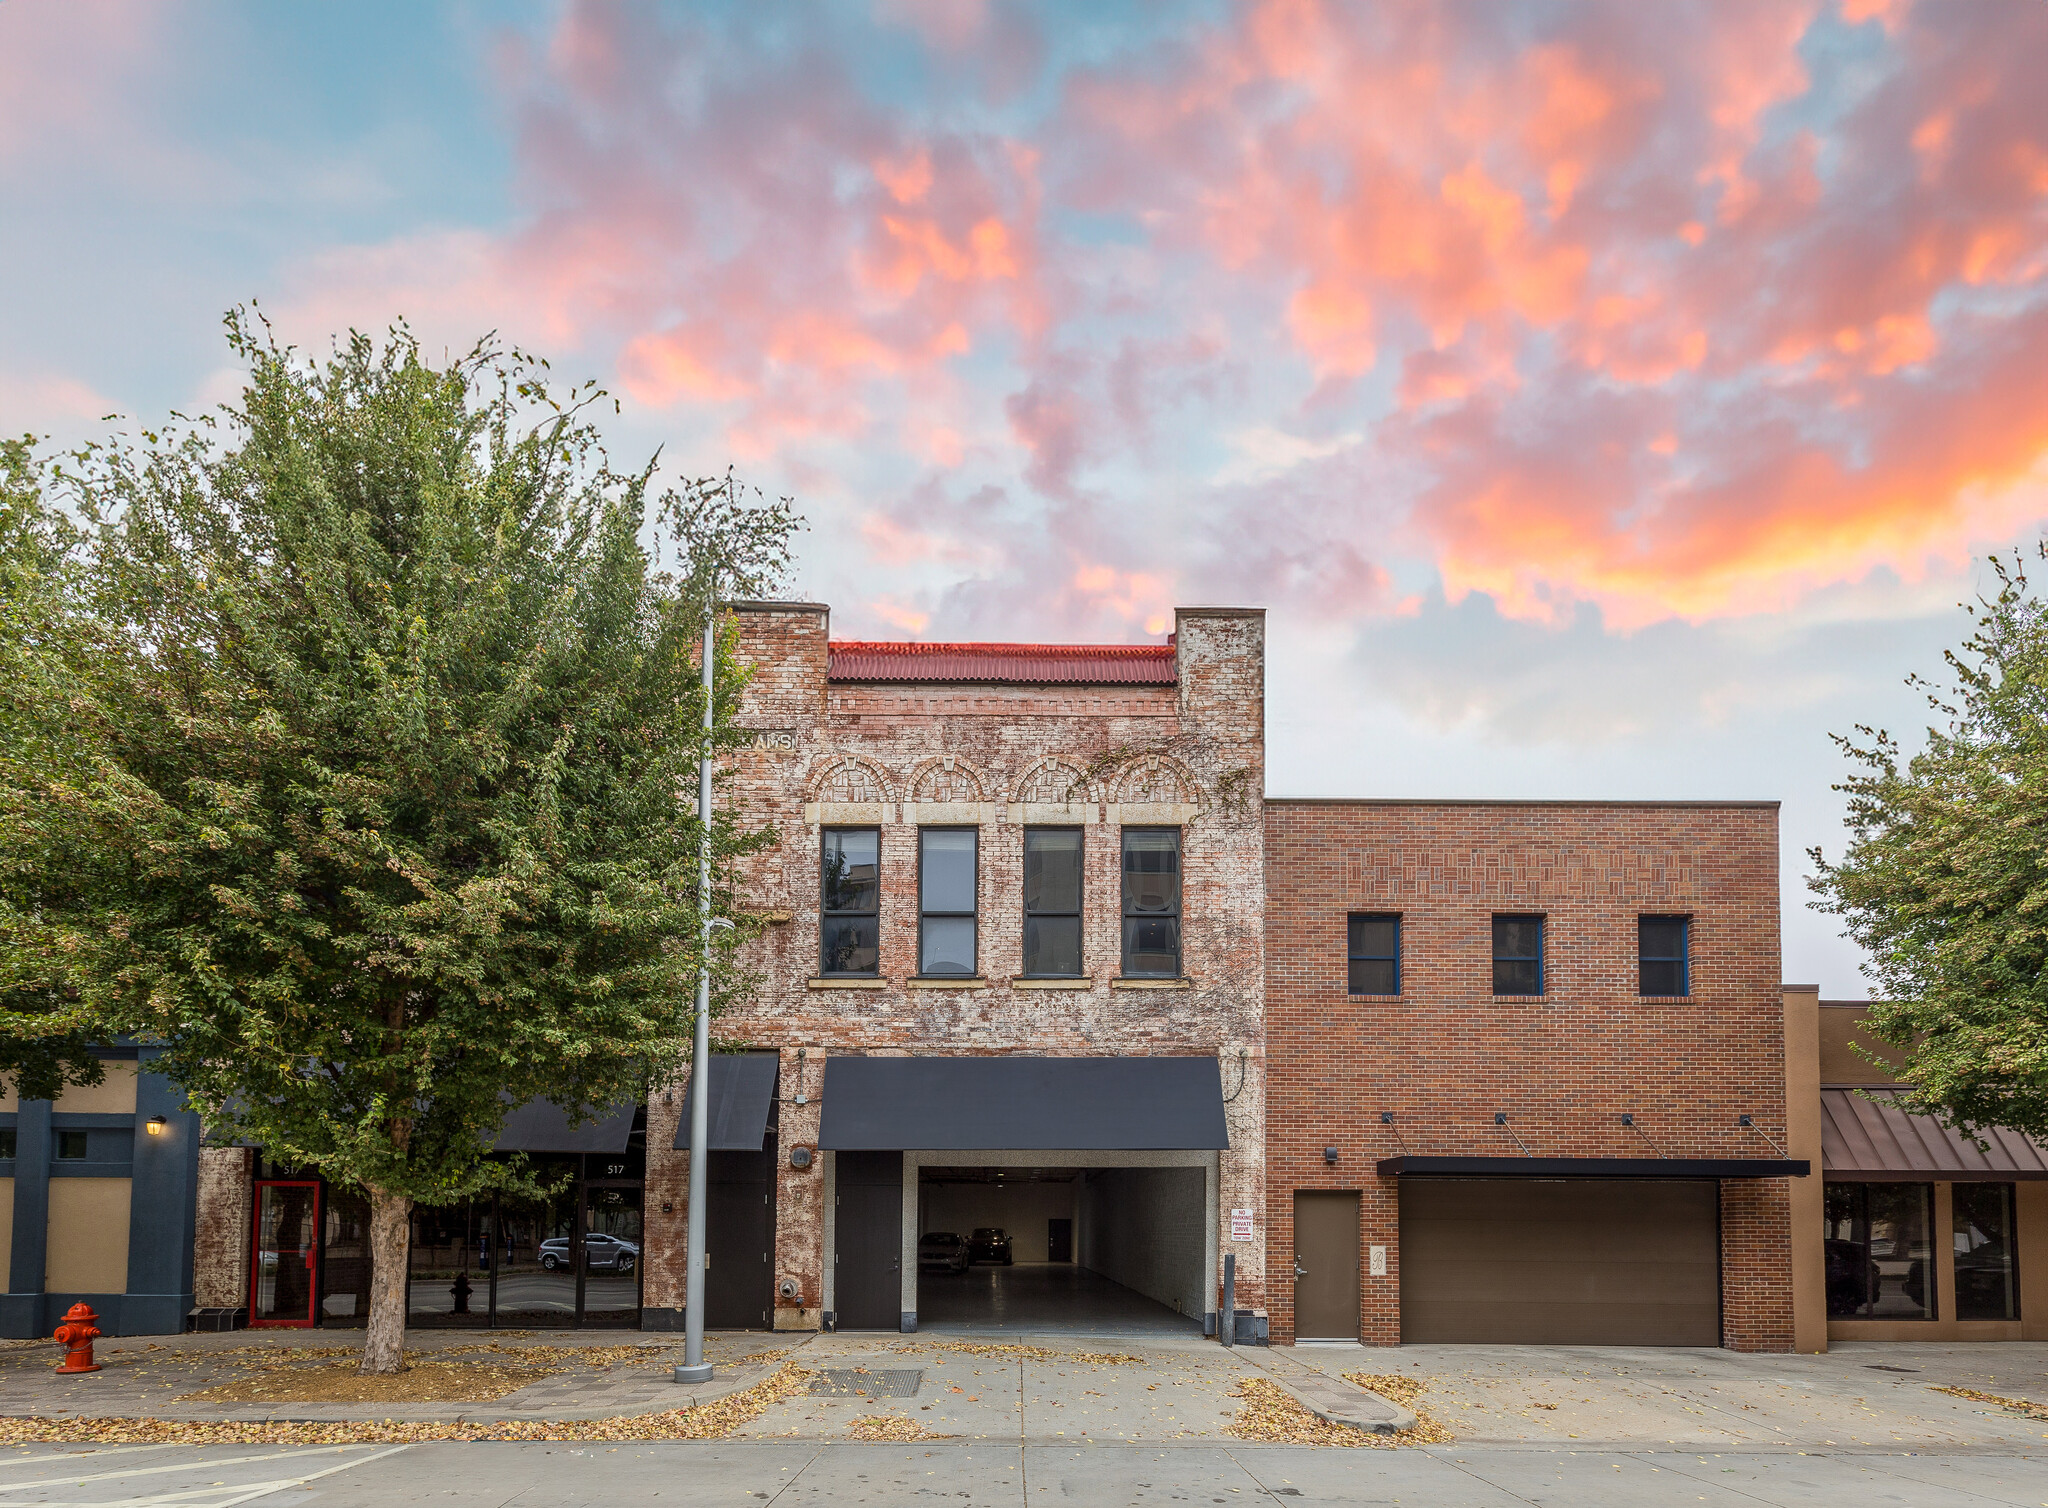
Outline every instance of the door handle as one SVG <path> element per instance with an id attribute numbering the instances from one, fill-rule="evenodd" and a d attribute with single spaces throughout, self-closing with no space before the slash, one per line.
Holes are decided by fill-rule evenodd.
<path id="1" fill-rule="evenodd" d="M 1298 1280 L 1308 1276 L 1308 1271 L 1302 1265 L 1298 1253 L 1293 1260 L 1294 1277 Z"/>

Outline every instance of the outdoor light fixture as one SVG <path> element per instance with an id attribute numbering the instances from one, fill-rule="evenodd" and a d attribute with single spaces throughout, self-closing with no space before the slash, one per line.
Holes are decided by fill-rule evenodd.
<path id="1" fill-rule="evenodd" d="M 1324 1161 L 1329 1165 L 1335 1165 L 1339 1159 L 1339 1149 L 1334 1146 L 1326 1146 L 1323 1150 Z"/>
<path id="2" fill-rule="evenodd" d="M 159 1115 L 148 1118 L 145 1124 L 148 1136 L 159 1136 L 163 1134 L 167 1125 L 166 1117 Z"/>

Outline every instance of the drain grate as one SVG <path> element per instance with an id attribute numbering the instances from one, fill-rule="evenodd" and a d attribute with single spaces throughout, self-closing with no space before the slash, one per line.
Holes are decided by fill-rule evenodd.
<path id="1" fill-rule="evenodd" d="M 849 1369 L 823 1369 L 813 1374 L 809 1390 L 812 1396 L 912 1397 L 918 1392 L 923 1368 L 901 1369 L 872 1369 L 861 1367 Z"/>

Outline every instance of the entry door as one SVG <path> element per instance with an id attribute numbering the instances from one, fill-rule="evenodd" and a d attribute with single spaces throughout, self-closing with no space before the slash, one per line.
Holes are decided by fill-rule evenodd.
<path id="1" fill-rule="evenodd" d="M 641 1183 L 586 1183 L 584 1217 L 580 1245 L 578 1325 L 639 1327 L 643 1209 Z"/>
<path id="2" fill-rule="evenodd" d="M 251 1326 L 310 1327 L 316 1323 L 317 1277 L 317 1236 L 319 1229 L 320 1186 L 317 1181 L 259 1180 L 255 1185 L 255 1228 L 252 1264 L 250 1322 Z"/>
<path id="3" fill-rule="evenodd" d="M 1294 1198 L 1295 1268 L 1295 1331 L 1297 1339 L 1357 1339 L 1359 1334 L 1359 1195 L 1355 1192 L 1296 1191 Z"/>
<path id="4" fill-rule="evenodd" d="M 716 1151 L 710 1152 L 707 1171 L 707 1267 L 705 1288 L 706 1326 L 713 1329 L 766 1329 L 773 1303 L 773 1180 L 777 1156 L 772 1149 L 760 1152 Z"/>
<path id="5" fill-rule="evenodd" d="M 1402 1179 L 1400 1189 L 1402 1341 L 1534 1344 L 1718 1346 L 1719 1338 L 1718 1185 L 1712 1181 Z"/>
<path id="6" fill-rule="evenodd" d="M 899 1329 L 901 1313 L 902 1154 L 895 1152 L 842 1152 L 835 1154 L 835 1314 L 839 1329 Z"/>
<path id="7" fill-rule="evenodd" d="M 1048 1262 L 1067 1263 L 1072 1261 L 1072 1218 L 1049 1218 L 1048 1223 Z"/>

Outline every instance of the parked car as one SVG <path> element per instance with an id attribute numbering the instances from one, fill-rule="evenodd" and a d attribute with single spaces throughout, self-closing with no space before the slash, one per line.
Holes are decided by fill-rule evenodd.
<path id="1" fill-rule="evenodd" d="M 968 1243 L 970 1258 L 972 1262 L 995 1262 L 1005 1266 L 1013 1264 L 1012 1237 L 1002 1228 L 985 1227 L 974 1229 Z"/>
<path id="2" fill-rule="evenodd" d="M 1824 1244 L 1828 1310 L 1831 1315 L 1848 1316 L 1866 1315 L 1878 1292 L 1881 1276 L 1877 1263 L 1870 1259 L 1869 1248 L 1863 1243 L 1842 1239 L 1827 1239 Z"/>
<path id="3" fill-rule="evenodd" d="M 918 1248 L 918 1264 L 920 1270 L 948 1271 L 955 1273 L 964 1272 L 972 1262 L 968 1241 L 958 1234 L 951 1232 L 930 1232 L 920 1238 Z"/>
<path id="4" fill-rule="evenodd" d="M 640 1252 L 637 1244 L 601 1232 L 591 1232 L 584 1237 L 586 1268 L 590 1271 L 629 1273 L 635 1270 Z M 538 1253 L 540 1266 L 548 1272 L 569 1267 L 571 1238 L 559 1236 L 542 1241 Z"/>

